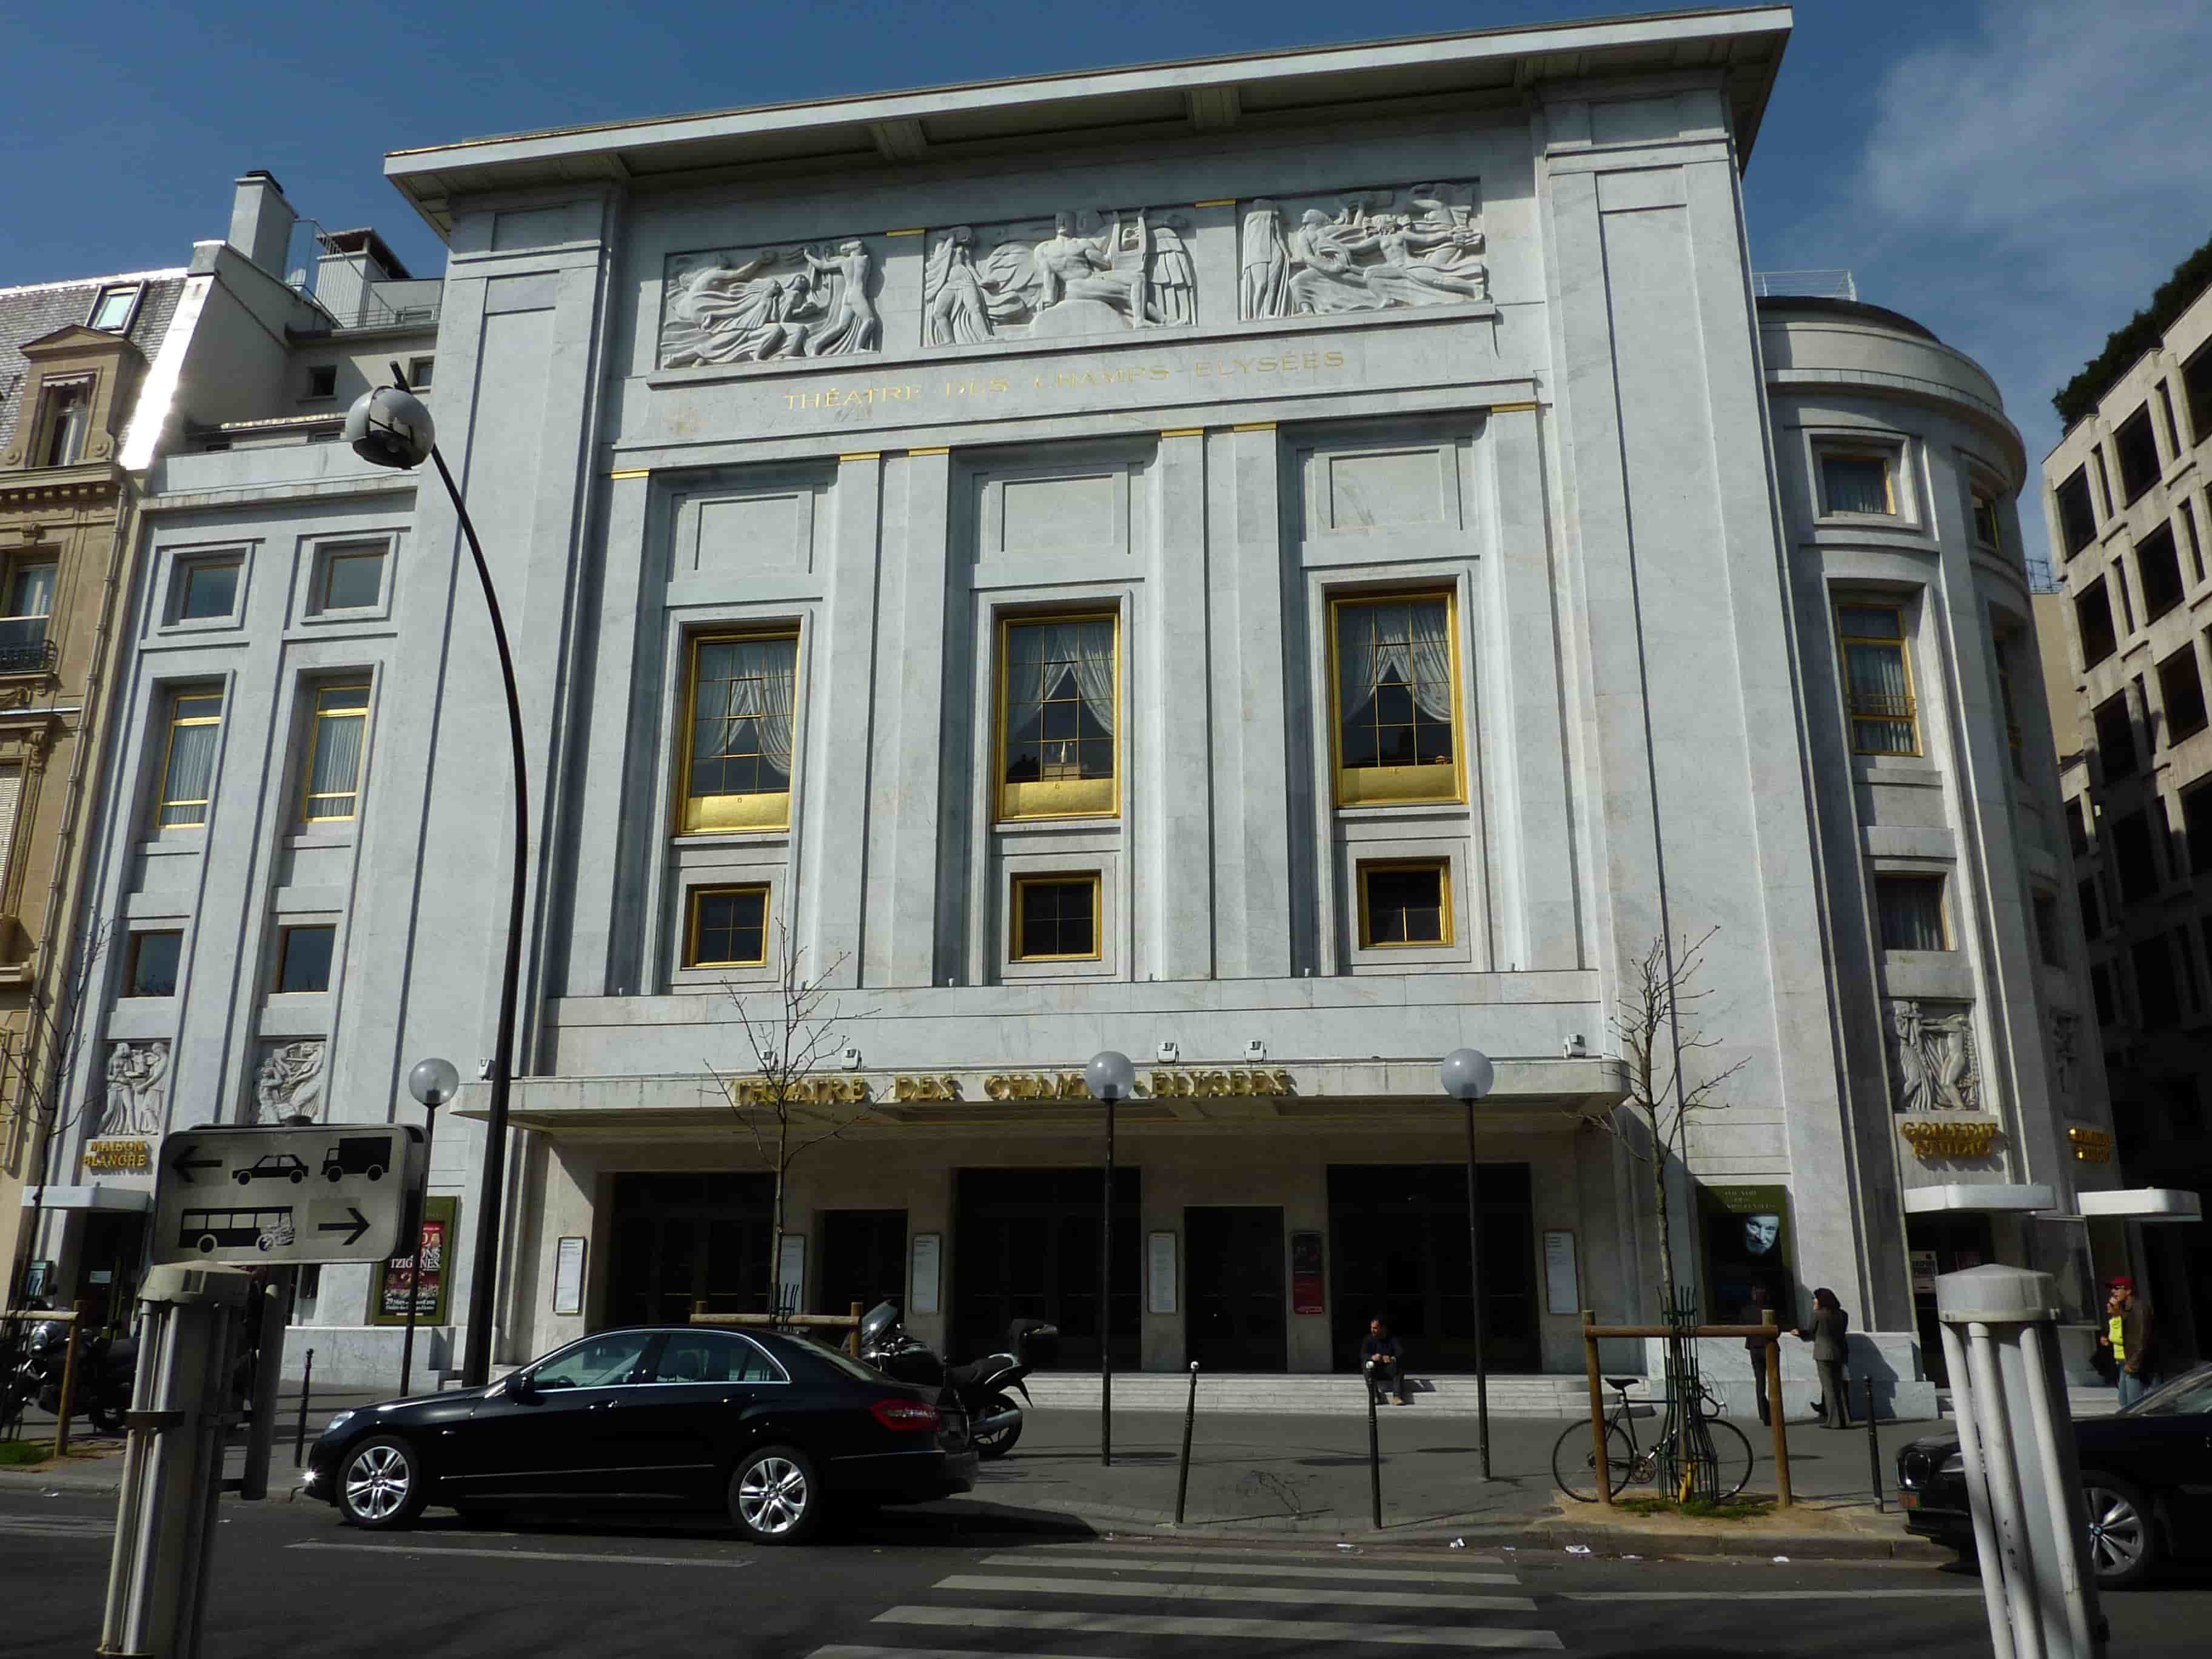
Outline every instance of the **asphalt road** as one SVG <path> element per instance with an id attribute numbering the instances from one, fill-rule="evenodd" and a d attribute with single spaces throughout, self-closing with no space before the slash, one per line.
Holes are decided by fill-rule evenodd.
<path id="1" fill-rule="evenodd" d="M 1206 1545 L 1115 1538 L 949 1532 L 940 1519 L 889 1515 L 799 1551 L 749 1548 L 705 1524 L 606 1520 L 467 1525 L 435 1511 L 413 1533 L 382 1536 L 347 1529 L 321 1504 L 222 1502 L 205 1659 L 328 1656 L 587 1656 L 738 1654 L 757 1659 L 894 1659 L 902 1656 L 1068 1656 L 1077 1659 L 1524 1652 L 1669 1659 L 1761 1659 L 1769 1655 L 1968 1655 L 1990 1652 L 1978 1587 L 1971 1576 L 1923 1567 L 1616 1561 L 1536 1553 Z M 111 1498 L 0 1493 L 0 1656 L 83 1656 L 93 1651 L 108 1559 Z M 2107 1600 L 2116 1656 L 2200 1656 L 2212 1615 L 2212 1574 Z"/>

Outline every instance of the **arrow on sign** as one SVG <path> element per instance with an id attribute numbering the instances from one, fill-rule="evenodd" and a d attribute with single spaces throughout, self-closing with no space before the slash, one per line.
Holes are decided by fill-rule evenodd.
<path id="1" fill-rule="evenodd" d="M 196 1169 L 221 1170 L 223 1166 L 222 1159 L 214 1158 L 193 1158 L 191 1154 L 193 1149 L 188 1145 L 171 1166 L 185 1184 L 197 1184 L 191 1171 Z"/>
<path id="2" fill-rule="evenodd" d="M 319 1224 L 317 1231 L 324 1232 L 345 1232 L 348 1236 L 341 1242 L 343 1245 L 349 1247 L 356 1243 L 371 1224 L 356 1206 L 349 1206 L 348 1210 L 352 1220 Z"/>

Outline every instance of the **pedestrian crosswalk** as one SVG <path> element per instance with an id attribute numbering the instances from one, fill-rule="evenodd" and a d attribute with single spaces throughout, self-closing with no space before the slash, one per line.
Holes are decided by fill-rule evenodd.
<path id="1" fill-rule="evenodd" d="M 1180 1643 L 1194 1654 L 1229 1652 L 1267 1659 L 1275 1643 L 1297 1643 L 1306 1655 L 1334 1645 L 1353 1654 L 1381 1647 L 1443 1653 L 1557 1651 L 1564 1647 L 1559 1633 L 1536 1622 L 1537 1601 L 1517 1593 L 1518 1576 L 1492 1558 L 1456 1554 L 1447 1565 L 1368 1558 L 1340 1551 L 1164 1553 L 1159 1547 L 1085 1544 L 990 1555 L 934 1583 L 926 1595 L 876 1614 L 867 1641 L 822 1646 L 808 1659 L 1133 1659 Z"/>

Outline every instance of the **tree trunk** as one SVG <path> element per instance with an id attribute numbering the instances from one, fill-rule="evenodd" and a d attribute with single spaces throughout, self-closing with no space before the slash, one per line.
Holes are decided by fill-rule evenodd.
<path id="1" fill-rule="evenodd" d="M 767 1262 L 767 1310 L 773 1316 L 779 1307 L 781 1240 L 783 1233 L 786 1174 L 788 1160 L 788 1104 L 779 1102 L 777 1108 L 779 1120 L 771 1227 Z"/>

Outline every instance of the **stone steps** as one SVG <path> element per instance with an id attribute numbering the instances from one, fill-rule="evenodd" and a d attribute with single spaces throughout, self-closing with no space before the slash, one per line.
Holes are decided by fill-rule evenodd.
<path id="1" fill-rule="evenodd" d="M 1277 1414 L 1357 1415 L 1367 1411 L 1364 1383 L 1358 1375 L 1201 1374 L 1198 1404 L 1201 1412 Z M 1516 1375 L 1489 1378 L 1489 1411 L 1493 1417 L 1562 1418 L 1587 1413 L 1587 1386 L 1583 1377 Z M 1115 1411 L 1181 1413 L 1186 1407 L 1189 1385 L 1187 1373 L 1117 1372 L 1112 1382 Z M 1034 1374 L 1027 1380 L 1034 1402 L 1039 1408 L 1097 1410 L 1101 1391 L 1097 1373 L 1053 1372 Z M 1438 1414 L 1473 1416 L 1477 1413 L 1477 1384 L 1473 1376 L 1413 1376 L 1411 1407 Z"/>

